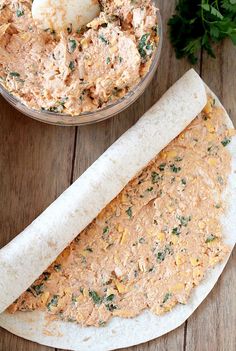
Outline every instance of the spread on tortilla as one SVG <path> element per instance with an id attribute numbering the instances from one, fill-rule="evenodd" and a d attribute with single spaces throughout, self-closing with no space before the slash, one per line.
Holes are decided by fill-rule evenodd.
<path id="1" fill-rule="evenodd" d="M 17 97 L 30 108 L 74 115 L 89 111 L 93 111 L 119 99 L 132 89 L 139 82 L 149 69 L 153 53 L 156 49 L 159 39 L 158 34 L 157 9 L 152 0 L 100 0 L 101 14 L 84 28 L 68 28 L 65 32 L 58 33 L 47 30 L 41 30 L 33 21 L 31 11 L 32 1 L 2 0 L 0 11 L 0 81 L 9 92 Z"/>
<path id="2" fill-rule="evenodd" d="M 227 147 L 235 133 L 235 129 L 229 129 L 223 109 L 215 105 L 214 99 L 209 97 L 207 105 L 201 114 L 142 171 L 124 189 L 72 243 L 26 292 L 22 294 L 16 302 L 9 307 L 8 312 L 39 310 L 47 311 L 53 318 L 79 323 L 83 326 L 102 326 L 113 316 L 126 317 L 135 317 L 145 309 L 149 309 L 154 313 L 159 315 L 169 311 L 177 304 L 187 304 L 191 290 L 202 281 L 207 271 L 226 257 L 228 249 L 224 242 L 220 217 L 225 212 L 225 204 L 222 197 L 231 169 L 231 157 Z"/>

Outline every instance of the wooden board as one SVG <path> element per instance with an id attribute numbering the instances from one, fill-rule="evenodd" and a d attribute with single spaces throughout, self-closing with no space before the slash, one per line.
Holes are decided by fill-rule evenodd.
<path id="1" fill-rule="evenodd" d="M 185 60 L 177 61 L 168 40 L 166 22 L 173 12 L 175 4 L 174 0 L 161 0 L 160 5 L 164 26 L 164 43 L 161 61 L 153 81 L 143 96 L 132 106 L 128 110 L 109 120 L 96 125 L 79 128 L 65 128 L 44 125 L 23 116 L 12 108 L 1 98 L 0 103 L 0 174 L 1 178 L 0 189 L 0 248 L 4 245 L 28 224 L 46 207 L 101 154 L 112 143 L 138 119 L 190 66 Z M 160 338 L 145 344 L 126 349 L 126 351 L 234 351 L 236 343 L 235 327 L 236 323 L 236 302 L 234 295 L 236 280 L 234 269 L 236 262 L 236 252 L 235 250 L 222 276 L 214 289 L 205 301 L 189 319 L 185 324 L 174 331 Z M 227 41 L 217 48 L 217 59 L 213 60 L 203 55 L 196 69 L 219 96 L 236 124 L 236 102 L 235 98 L 236 80 L 236 49 Z M 29 342 L 0 329 L 0 351 L 49 351 L 53 349 Z"/>

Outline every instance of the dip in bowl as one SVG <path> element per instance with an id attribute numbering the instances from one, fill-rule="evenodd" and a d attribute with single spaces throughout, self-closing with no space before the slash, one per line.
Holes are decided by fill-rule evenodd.
<path id="1" fill-rule="evenodd" d="M 122 111 L 135 101 L 143 92 L 152 79 L 159 60 L 162 40 L 161 19 L 155 1 L 151 0 L 104 0 L 100 1 L 101 9 L 100 15 L 85 27 L 77 28 L 70 26 L 65 31 L 58 33 L 49 29 L 45 30 L 40 29 L 32 18 L 31 9 L 31 1 L 3 0 L 3 5 L 0 11 L 0 67 L 1 93 L 10 103 L 24 114 L 41 121 L 54 124 L 71 125 L 79 125 L 97 122 L 110 117 Z"/>

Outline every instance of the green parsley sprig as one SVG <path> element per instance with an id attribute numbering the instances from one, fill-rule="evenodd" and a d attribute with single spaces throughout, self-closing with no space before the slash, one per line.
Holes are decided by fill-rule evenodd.
<path id="1" fill-rule="evenodd" d="M 198 54 L 201 49 L 205 50 L 210 56 L 215 57 L 215 53 L 211 45 L 215 42 L 220 42 L 227 37 L 231 39 L 235 46 L 236 44 L 236 0 L 179 0 L 176 7 L 176 12 L 170 19 L 168 23 L 170 30 L 170 39 L 175 49 L 177 59 L 178 58 L 187 57 L 192 64 L 196 63 Z"/>

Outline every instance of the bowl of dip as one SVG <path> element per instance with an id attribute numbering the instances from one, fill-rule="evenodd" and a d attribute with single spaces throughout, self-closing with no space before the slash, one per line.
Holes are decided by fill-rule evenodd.
<path id="1" fill-rule="evenodd" d="M 101 0 L 101 13 L 85 27 L 75 29 L 70 26 L 65 31 L 58 33 L 51 30 L 43 30 L 37 27 L 32 17 L 30 0 L 17 5 L 15 1 L 4 0 L 5 4 L 0 10 L 0 36 L 1 40 L 0 49 L 0 92 L 7 101 L 18 110 L 27 116 L 46 123 L 69 126 L 95 123 L 114 116 L 128 107 L 142 94 L 153 78 L 160 58 L 162 43 L 162 24 L 161 19 L 156 0 L 139 0 L 135 2 L 124 0 L 119 1 L 119 6 L 116 0 Z"/>

